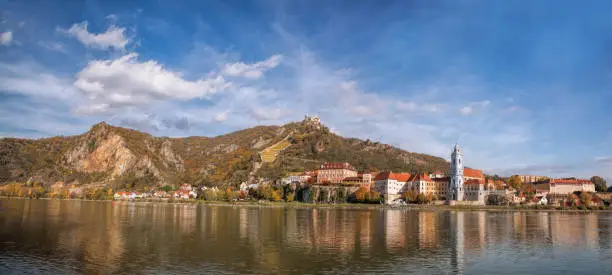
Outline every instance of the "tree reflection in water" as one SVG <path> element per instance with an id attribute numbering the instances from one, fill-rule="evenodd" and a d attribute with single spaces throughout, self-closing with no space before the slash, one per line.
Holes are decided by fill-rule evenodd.
<path id="1" fill-rule="evenodd" d="M 59 273 L 82 272 L 90 273 L 139 272 L 200 273 L 316 273 L 320 272 L 341 273 L 393 272 L 400 273 L 424 271 L 431 273 L 477 273 L 516 272 L 587 271 L 610 273 L 612 252 L 610 239 L 612 215 L 606 212 L 594 213 L 453 211 L 414 211 L 403 209 L 348 209 L 212 206 L 192 204 L 165 204 L 44 200 L 3 200 L 4 211 L 0 217 L 0 238 L 3 248 L 0 254 L 0 273 L 46 272 Z"/>

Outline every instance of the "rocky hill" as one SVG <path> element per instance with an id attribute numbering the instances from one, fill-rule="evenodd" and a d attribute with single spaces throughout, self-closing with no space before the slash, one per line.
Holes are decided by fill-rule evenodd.
<path id="1" fill-rule="evenodd" d="M 444 159 L 423 154 L 412 153 L 382 143 L 342 137 L 332 133 L 317 120 L 309 118 L 301 122 L 290 123 L 283 126 L 259 126 L 215 137 L 196 137 L 178 138 L 156 137 L 134 130 L 112 126 L 103 122 L 95 125 L 87 132 L 78 136 L 46 138 L 37 140 L 6 138 L 0 140 L 0 183 L 35 181 L 45 183 L 53 183 L 58 181 L 80 185 L 110 185 L 116 188 L 142 188 L 146 186 L 173 185 L 184 183 L 212 185 L 236 184 L 240 182 L 260 178 L 274 179 L 282 176 L 287 172 L 315 168 L 326 161 L 351 162 L 358 170 L 386 170 L 420 172 L 449 169 Z"/>

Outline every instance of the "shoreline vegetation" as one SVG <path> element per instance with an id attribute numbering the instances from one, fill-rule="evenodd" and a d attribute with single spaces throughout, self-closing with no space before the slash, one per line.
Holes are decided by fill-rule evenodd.
<path id="1" fill-rule="evenodd" d="M 534 205 L 513 205 L 505 206 L 483 205 L 462 205 L 418 204 L 394 205 L 363 203 L 319 203 L 297 202 L 278 202 L 249 200 L 243 201 L 210 201 L 194 199 L 107 199 L 96 200 L 77 198 L 38 198 L 20 197 L 0 196 L 0 200 L 43 200 L 105 202 L 133 203 L 140 204 L 191 204 L 213 206 L 252 207 L 267 207 L 290 208 L 319 208 L 356 210 L 363 209 L 395 209 L 421 211 L 480 211 L 503 212 L 519 212 L 523 211 L 548 212 L 573 212 L 578 213 L 601 212 L 612 212 L 608 207 L 565 207 Z"/>

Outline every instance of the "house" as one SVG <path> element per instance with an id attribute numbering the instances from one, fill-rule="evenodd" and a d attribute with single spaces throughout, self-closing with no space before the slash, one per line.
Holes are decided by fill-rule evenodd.
<path id="1" fill-rule="evenodd" d="M 536 190 L 540 190 L 542 192 L 548 191 L 548 194 L 570 194 L 576 192 L 595 192 L 595 187 L 593 183 L 589 180 L 583 179 L 546 179 L 535 184 Z"/>
<path id="2" fill-rule="evenodd" d="M 301 183 L 304 183 L 314 176 L 314 172 L 312 171 L 306 171 L 304 172 L 290 172 L 288 176 L 289 177 L 284 178 L 282 182 L 291 183 L 297 182 Z"/>
<path id="3" fill-rule="evenodd" d="M 316 172 L 317 176 L 316 183 L 319 184 L 329 184 L 327 183 L 335 184 L 342 183 L 345 178 L 354 177 L 359 176 L 357 171 L 351 164 L 344 162 L 346 163 L 326 163 L 322 165 Z"/>
<path id="4" fill-rule="evenodd" d="M 348 177 L 343 180 L 342 184 L 345 185 L 349 185 L 353 186 L 358 185 L 367 189 L 370 190 L 372 186 L 372 174 L 368 173 L 362 173 L 364 174 L 359 174 L 355 177 Z"/>
<path id="5" fill-rule="evenodd" d="M 446 176 L 445 174 L 439 171 L 437 171 L 432 173 L 428 176 L 433 179 L 438 178 L 442 178 Z"/>
<path id="6" fill-rule="evenodd" d="M 440 177 L 432 179 L 431 177 L 426 174 L 414 174 L 409 180 L 410 189 L 416 191 L 420 194 L 427 195 L 431 195 L 435 197 L 440 197 L 446 195 L 446 188 L 448 180 L 439 180 L 444 178 Z"/>
<path id="7" fill-rule="evenodd" d="M 521 180 L 522 183 L 533 183 L 541 181 L 546 179 L 549 177 L 544 176 L 526 175 L 518 175 Z"/>
<path id="8" fill-rule="evenodd" d="M 113 199 L 133 199 L 135 198 L 135 194 L 131 192 L 119 191 L 121 192 L 116 192 L 113 197 L 115 198 Z"/>
<path id="9" fill-rule="evenodd" d="M 394 173 L 390 171 L 378 173 L 374 180 L 374 190 L 380 193 L 384 198 L 386 204 L 390 203 L 396 199 L 401 197 L 401 195 L 409 190 L 410 186 L 408 182 L 412 174 L 406 173 Z"/>
<path id="10" fill-rule="evenodd" d="M 180 190 L 188 191 L 192 191 L 193 189 L 194 188 L 190 185 L 186 183 L 184 184 L 182 184 L 180 188 Z"/>
<path id="11" fill-rule="evenodd" d="M 463 173 L 464 179 L 467 180 L 475 179 L 476 180 L 482 180 L 484 183 L 485 178 L 484 173 L 480 170 L 469 168 L 465 167 Z"/>
<path id="12" fill-rule="evenodd" d="M 239 186 L 240 191 L 246 191 L 248 190 L 248 186 L 247 182 L 242 182 Z"/>
<path id="13" fill-rule="evenodd" d="M 549 186 L 547 185 L 535 185 L 535 191 L 536 197 L 538 196 L 545 197 L 549 194 L 550 190 Z"/>
<path id="14" fill-rule="evenodd" d="M 191 190 L 192 191 L 182 190 L 177 190 L 174 194 L 174 198 L 181 199 L 188 199 L 192 198 L 193 199 L 197 198 L 197 194 L 195 191 Z"/>
<path id="15" fill-rule="evenodd" d="M 536 204 L 539 205 L 547 205 L 548 203 L 547 197 L 545 196 L 535 196 L 532 201 Z"/>
<path id="16" fill-rule="evenodd" d="M 465 193 L 465 200 L 472 201 L 476 201 L 480 202 L 484 204 L 485 197 L 487 193 L 484 188 L 484 179 L 469 179 L 464 183 Z"/>
<path id="17" fill-rule="evenodd" d="M 526 199 L 522 194 L 516 195 L 517 194 L 513 194 L 512 199 L 512 203 L 517 204 L 518 204 L 525 201 Z"/>
<path id="18" fill-rule="evenodd" d="M 168 197 L 168 193 L 166 191 L 158 190 L 160 191 L 156 191 L 153 193 L 153 197 L 160 198 L 164 198 Z"/>
<path id="19" fill-rule="evenodd" d="M 253 189 L 257 189 L 259 186 L 259 184 L 257 183 L 252 184 L 248 185 L 247 190 Z"/>

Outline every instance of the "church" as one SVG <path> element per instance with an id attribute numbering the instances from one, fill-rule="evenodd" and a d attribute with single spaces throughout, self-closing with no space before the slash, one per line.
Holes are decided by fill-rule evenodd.
<path id="1" fill-rule="evenodd" d="M 462 150 L 457 144 L 452 149 L 449 174 L 447 175 L 437 172 L 429 174 L 420 174 L 412 175 L 408 173 L 394 173 L 390 171 L 379 173 L 374 180 L 374 189 L 382 195 L 385 199 L 385 203 L 389 204 L 402 199 L 405 193 L 411 191 L 420 194 L 433 196 L 436 200 L 445 201 L 450 205 L 459 204 L 480 205 L 484 204 L 486 194 L 485 187 L 485 179 L 483 171 L 464 167 L 463 154 Z"/>
<path id="2" fill-rule="evenodd" d="M 485 182 L 484 174 L 479 170 L 467 168 L 464 170 L 463 155 L 461 148 L 456 143 L 451 154 L 450 171 L 447 193 L 446 195 L 446 199 L 451 205 L 459 201 L 471 201 L 476 203 L 474 204 L 484 204 L 484 201 L 486 193 L 484 188 Z"/>

